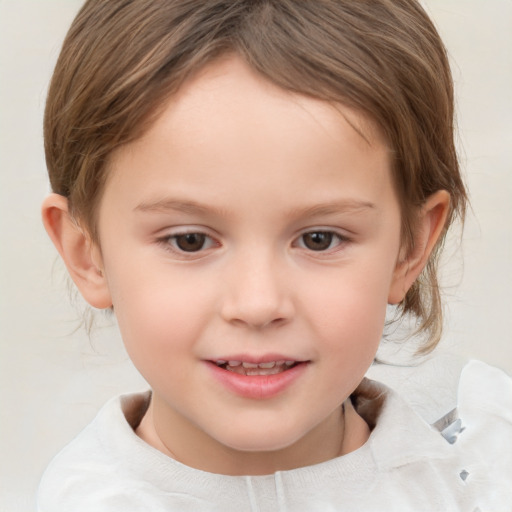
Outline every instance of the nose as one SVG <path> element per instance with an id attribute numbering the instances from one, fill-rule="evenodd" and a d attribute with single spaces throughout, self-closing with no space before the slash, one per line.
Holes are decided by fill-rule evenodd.
<path id="1" fill-rule="evenodd" d="M 267 251 L 261 251 L 257 255 L 253 250 L 250 255 L 241 256 L 238 261 L 231 261 L 224 284 L 225 292 L 221 309 L 221 313 L 224 320 L 236 325 L 257 329 L 286 324 L 290 321 L 294 313 L 294 308 L 291 290 L 291 284 L 282 267 Z"/>

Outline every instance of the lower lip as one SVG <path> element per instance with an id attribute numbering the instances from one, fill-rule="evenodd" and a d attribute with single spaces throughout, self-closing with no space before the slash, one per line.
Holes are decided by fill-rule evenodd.
<path id="1" fill-rule="evenodd" d="M 294 367 L 279 373 L 271 375 L 262 375 L 248 376 L 229 371 L 222 368 L 213 363 L 208 361 L 207 363 L 216 379 L 232 392 L 242 397 L 260 400 L 269 399 L 283 392 L 295 382 L 304 372 L 309 364 L 305 362 L 296 364 Z"/>

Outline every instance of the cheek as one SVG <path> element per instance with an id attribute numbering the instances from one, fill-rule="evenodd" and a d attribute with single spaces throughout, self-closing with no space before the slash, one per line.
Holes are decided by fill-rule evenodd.
<path id="1" fill-rule="evenodd" d="M 371 285 L 360 285 L 356 288 L 341 288 L 331 295 L 332 300 L 323 302 L 319 300 L 314 302 L 314 314 L 316 318 L 320 319 L 316 326 L 319 343 L 319 350 L 325 362 L 323 369 L 326 391 L 326 395 L 336 389 L 340 391 L 340 396 L 332 395 L 335 401 L 339 399 L 343 400 L 346 395 L 356 388 L 373 361 L 381 340 L 385 319 L 387 303 L 383 293 L 379 295 Z"/>
<path id="2" fill-rule="evenodd" d="M 157 389 L 169 381 L 169 376 L 172 375 L 172 383 L 182 382 L 186 379 L 188 367 L 187 363 L 193 355 L 194 347 L 194 342 L 198 335 L 199 318 L 193 315 L 187 305 L 191 302 L 185 298 L 179 299 L 179 294 L 154 290 L 153 294 L 139 291 L 134 299 L 128 302 L 120 301 L 119 307 L 115 310 L 119 327 L 125 348 L 134 365 L 151 387 Z"/>
<path id="3" fill-rule="evenodd" d="M 365 348 L 368 354 L 378 347 L 384 327 L 391 272 L 379 272 L 373 271 L 370 265 L 366 266 L 362 265 L 359 269 L 351 268 L 331 276 L 323 282 L 317 282 L 302 294 L 308 298 L 302 306 L 319 330 L 319 336 L 334 349 L 342 348 L 343 354 L 357 357 L 358 354 L 364 357 Z"/>
<path id="4" fill-rule="evenodd" d="M 171 274 L 168 269 L 162 269 L 155 265 L 150 269 L 133 268 L 116 274 L 111 281 L 111 291 L 115 312 L 124 343 L 136 366 L 161 359 L 168 361 L 183 349 L 189 351 L 210 313 L 212 300 L 208 291 L 187 279 L 178 272 Z"/>

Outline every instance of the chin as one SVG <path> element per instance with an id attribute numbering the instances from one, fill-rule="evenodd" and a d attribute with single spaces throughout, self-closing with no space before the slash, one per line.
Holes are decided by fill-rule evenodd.
<path id="1" fill-rule="evenodd" d="M 217 437 L 217 441 L 221 443 L 229 449 L 241 452 L 249 452 L 253 453 L 260 452 L 275 452 L 288 448 L 301 439 L 303 436 L 295 431 L 285 430 L 270 432 L 267 428 L 262 428 L 257 430 L 253 429 L 239 430 L 235 428 L 231 436 L 225 431 L 222 436 Z"/>

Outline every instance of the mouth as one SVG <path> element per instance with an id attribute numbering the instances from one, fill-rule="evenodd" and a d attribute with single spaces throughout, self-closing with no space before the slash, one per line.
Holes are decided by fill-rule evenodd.
<path id="1" fill-rule="evenodd" d="M 218 367 L 229 372 L 247 376 L 264 376 L 273 375 L 285 372 L 302 363 L 301 361 L 287 360 L 280 360 L 257 363 L 235 360 L 217 360 L 212 362 Z"/>
<path id="2" fill-rule="evenodd" d="M 307 360 L 294 360 L 278 354 L 273 356 L 269 354 L 260 358 L 236 356 L 234 355 L 221 359 L 206 360 L 211 369 L 213 377 L 231 392 L 245 399 L 252 399 L 259 400 L 270 399 L 279 395 L 291 387 L 298 381 L 302 380 L 302 376 L 307 373 L 307 369 L 311 361 Z"/>

